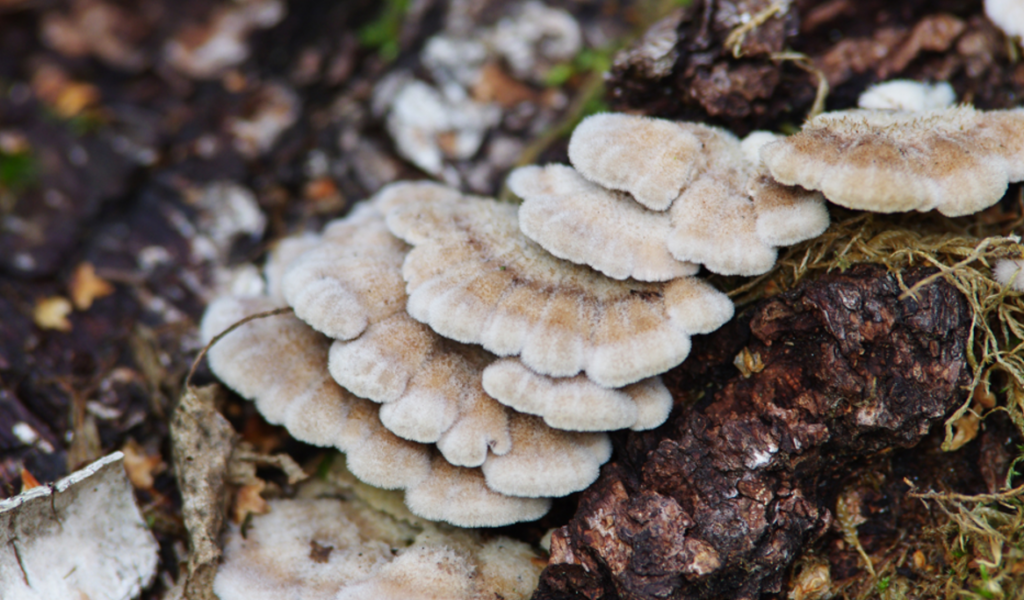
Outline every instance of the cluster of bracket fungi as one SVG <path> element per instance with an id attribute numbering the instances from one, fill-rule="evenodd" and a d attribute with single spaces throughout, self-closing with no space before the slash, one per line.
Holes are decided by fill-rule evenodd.
<path id="1" fill-rule="evenodd" d="M 407 506 L 417 515 L 462 526 L 494 526 L 541 517 L 555 498 L 590 486 L 612 453 L 607 430 L 655 428 L 667 419 L 673 398 L 658 376 L 686 359 L 692 335 L 712 332 L 733 317 L 732 301 L 696 275 L 701 267 L 718 274 L 751 276 L 771 270 L 778 248 L 815 237 L 829 226 L 825 199 L 850 208 L 887 212 L 937 209 L 950 217 L 971 213 L 998 202 L 1010 182 L 1024 180 L 1024 110 L 986 111 L 959 106 L 925 110 L 860 110 L 821 114 L 790 137 L 758 131 L 742 140 L 719 128 L 619 114 L 589 116 L 574 132 L 568 149 L 572 165 L 525 166 L 511 173 L 508 187 L 524 201 L 520 205 L 472 196 L 430 181 L 391 184 L 319 233 L 281 240 L 267 260 L 263 295 L 223 297 L 210 304 L 201 331 L 206 341 L 244 317 L 287 304 L 294 313 L 247 322 L 210 349 L 210 367 L 228 385 L 252 401 L 268 421 L 285 426 L 296 439 L 344 451 L 352 473 L 371 485 L 405 490 Z"/>

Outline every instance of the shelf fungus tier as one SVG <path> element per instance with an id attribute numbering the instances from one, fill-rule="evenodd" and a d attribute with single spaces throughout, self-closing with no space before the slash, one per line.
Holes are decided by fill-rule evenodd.
<path id="1" fill-rule="evenodd" d="M 490 489 L 517 496 L 562 496 L 583 489 L 596 480 L 601 465 L 610 458 L 611 446 L 606 433 L 584 433 L 554 429 L 540 418 L 511 410 L 486 393 L 482 384 L 482 371 L 497 358 L 481 349 L 447 340 L 402 312 L 370 326 L 363 335 L 352 341 L 335 340 L 330 350 L 328 368 L 335 381 L 351 391 L 381 403 L 380 418 L 386 427 L 403 438 L 436 445 L 448 463 L 469 467 L 481 466 Z"/>
<path id="2" fill-rule="evenodd" d="M 400 266 L 408 247 L 385 230 L 379 198 L 356 209 L 350 217 L 330 223 L 319 244 L 292 260 L 283 273 L 284 295 L 299 316 L 313 328 L 335 338 L 328 355 L 328 371 L 338 384 L 355 395 L 381 404 L 379 419 L 388 430 L 406 440 L 434 445 L 453 466 L 482 467 L 491 488 L 511 495 L 534 497 L 562 496 L 585 488 L 596 479 L 600 467 L 610 456 L 610 443 L 605 433 L 584 433 L 552 429 L 543 419 L 509 409 L 483 391 L 481 371 L 497 357 L 479 348 L 443 338 L 405 313 L 406 297 Z"/>
<path id="3" fill-rule="evenodd" d="M 693 123 L 679 123 L 625 115 L 605 114 L 588 117 L 575 131 L 569 148 L 573 167 L 561 165 L 531 166 L 516 169 L 508 179 L 509 188 L 524 200 L 519 217 L 523 233 L 556 256 L 590 266 L 615 279 L 631 278 L 646 281 L 666 281 L 694 273 L 699 263 L 718 274 L 751 276 L 765 273 L 776 263 L 776 246 L 787 245 L 821 234 L 830 220 L 820 193 L 780 184 L 766 176 L 758 164 L 756 149 L 751 160 L 748 146 L 727 131 Z M 665 144 L 664 148 L 643 146 L 652 139 L 664 137 L 673 129 L 683 138 L 699 140 L 698 155 Z M 659 212 L 639 195 L 650 195 L 651 181 L 644 176 L 650 168 L 663 196 L 671 190 L 672 199 Z M 761 132 L 752 143 L 761 145 L 775 137 Z M 642 161 L 611 160 L 620 156 L 644 157 Z M 677 177 L 665 177 L 664 170 L 675 168 Z M 602 169 L 612 170 L 602 177 Z M 629 133 L 632 127 L 642 133 Z"/>
<path id="4" fill-rule="evenodd" d="M 702 280 L 687 276 L 663 284 L 613 280 L 589 268 L 556 258 L 519 232 L 516 206 L 485 198 L 467 197 L 425 202 L 411 185 L 403 202 L 394 202 L 386 220 L 392 232 L 413 246 L 402 267 L 409 295 L 407 313 L 443 336 L 464 343 L 478 344 L 500 356 L 520 356 L 523 363 L 539 374 L 565 378 L 584 371 L 589 379 L 604 387 L 621 387 L 663 372 L 681 363 L 690 351 L 690 335 L 716 330 L 734 314 L 731 300 Z"/>
<path id="5" fill-rule="evenodd" d="M 383 426 L 378 418 L 379 405 L 352 395 L 330 377 L 327 367 L 329 340 L 289 313 L 251 320 L 223 337 L 207 354 L 212 371 L 227 385 L 253 402 L 269 423 L 282 425 L 297 439 L 317 446 L 333 446 L 346 453 L 348 468 L 364 482 L 388 489 L 404 489 L 410 509 L 426 519 L 441 520 L 465 527 L 498 526 L 541 517 L 550 507 L 550 499 L 509 496 L 490 489 L 481 470 L 448 465 L 431 447 L 399 438 Z M 207 308 L 200 327 L 203 340 L 208 340 L 244 318 L 276 307 L 268 297 L 228 297 L 218 299 Z"/>
<path id="6" fill-rule="evenodd" d="M 822 114 L 808 121 L 799 133 L 764 146 L 759 154 L 773 177 L 779 183 L 821 191 L 829 201 L 849 208 L 887 213 L 936 210 L 951 217 L 968 215 L 993 205 L 1003 197 L 1010 183 L 1024 180 L 1024 109 L 981 111 L 966 105 L 950 108 L 922 111 L 855 110 Z"/>

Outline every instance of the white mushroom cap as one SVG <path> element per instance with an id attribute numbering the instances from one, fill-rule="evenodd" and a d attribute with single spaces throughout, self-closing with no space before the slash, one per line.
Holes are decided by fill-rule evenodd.
<path id="1" fill-rule="evenodd" d="M 404 313 L 399 313 L 370 327 L 362 336 L 351 342 L 337 341 L 331 347 L 328 366 L 331 374 L 338 383 L 357 394 L 383 404 L 380 417 L 386 427 L 402 437 L 424 443 L 436 443 L 448 461 L 460 466 L 480 466 L 490 453 L 505 454 L 511 449 L 512 442 L 508 429 L 508 419 L 505 409 L 485 393 L 480 382 L 480 372 L 494 358 L 481 350 L 445 340 Z"/>
<path id="2" fill-rule="evenodd" d="M 562 496 L 588 486 L 596 476 L 593 452 L 579 453 L 580 435 L 553 429 L 541 420 L 516 414 L 487 394 L 482 387 L 482 371 L 495 357 L 481 350 L 446 340 L 402 312 L 378 324 L 371 325 L 361 337 L 351 342 L 335 341 L 330 350 L 329 370 L 339 383 L 354 390 L 401 390 L 392 400 L 382 405 L 380 419 L 388 429 L 402 437 L 425 443 L 435 443 L 446 460 L 454 465 L 471 467 L 483 465 L 489 486 L 493 478 L 514 480 L 518 472 L 530 471 L 531 481 L 543 482 L 520 488 L 492 488 L 501 491 L 517 489 L 516 496 Z M 573 471 L 574 477 L 565 477 L 566 469 Z M 376 379 L 383 375 L 386 379 L 382 384 Z M 588 437 L 583 446 L 594 442 Z"/>
<path id="3" fill-rule="evenodd" d="M 652 212 L 639 205 L 625 193 L 609 190 L 587 180 L 571 167 L 552 164 L 544 167 L 532 166 L 522 167 L 512 172 L 507 181 L 510 190 L 524 200 L 519 212 L 519 225 L 524 234 L 554 255 L 578 264 L 586 264 L 615 279 L 632 278 L 643 281 L 664 281 L 697 273 L 699 265 L 676 260 L 669 252 L 665 243 L 670 231 L 670 222 L 663 213 Z"/>
<path id="4" fill-rule="evenodd" d="M 781 183 L 820 191 L 831 201 L 850 208 L 880 212 L 925 211 L 935 209 L 948 216 L 963 216 L 991 206 L 1005 194 L 1008 183 L 1024 179 L 1024 109 L 984 112 L 965 106 L 922 112 L 854 111 L 822 114 L 807 122 L 801 132 L 763 147 L 761 155 L 772 176 Z"/>
<path id="5" fill-rule="evenodd" d="M 490 455 L 481 468 L 489 488 L 503 494 L 520 497 L 560 497 L 586 488 L 597 479 L 601 465 L 610 460 L 612 449 L 610 440 L 606 433 L 568 432 L 554 429 L 544 424 L 542 419 L 512 411 L 509 420 L 513 449 L 505 455 Z"/>
<path id="6" fill-rule="evenodd" d="M 223 338 L 209 350 L 208 357 L 211 368 L 218 377 L 241 395 L 254 401 L 261 414 L 271 423 L 284 425 L 296 439 L 320 446 L 334 446 L 346 452 L 350 470 L 364 481 L 384 488 L 403 488 L 418 483 L 429 474 L 429 454 L 424 447 L 398 438 L 379 424 L 376 405 L 351 395 L 333 381 L 326 370 L 329 341 L 292 315 L 285 314 L 255 320 L 245 324 Z M 225 297 L 217 300 L 208 307 L 201 324 L 202 339 L 207 340 L 246 316 L 274 308 L 272 302 L 263 298 L 241 298 Z"/>
<path id="7" fill-rule="evenodd" d="M 672 221 L 672 234 L 668 241 L 668 248 L 677 259 L 701 263 L 714 272 L 722 274 L 750 276 L 768 272 L 774 265 L 778 252 L 757 235 L 757 215 L 754 204 L 744 191 L 737 190 L 735 184 L 740 175 L 721 169 L 711 173 L 706 173 L 689 187 L 670 210 Z"/>
<path id="8" fill-rule="evenodd" d="M 1009 36 L 1020 39 L 1024 37 L 1024 0 L 984 0 L 984 8 L 986 15 L 992 22 Z"/>
<path id="9" fill-rule="evenodd" d="M 827 229 L 830 223 L 829 213 L 823 196 L 818 192 L 806 190 L 798 186 L 785 186 L 777 182 L 763 169 L 748 180 L 747 192 L 753 200 L 756 218 L 755 233 L 760 240 L 771 246 L 786 246 L 819 236 Z"/>
<path id="10" fill-rule="evenodd" d="M 438 455 L 432 462 L 431 477 L 406 492 L 406 504 L 413 513 L 427 519 L 445 521 L 461 527 L 491 527 L 538 519 L 549 511 L 551 501 L 547 498 L 529 498 L 515 497 L 499 493 L 491 489 L 480 469 L 471 469 L 453 466 Z"/>
<path id="11" fill-rule="evenodd" d="M 312 233 L 304 233 L 281 239 L 275 243 L 268 255 L 263 271 L 263 276 L 266 281 L 267 295 L 274 300 L 284 303 L 284 295 L 282 282 L 287 269 L 293 261 L 306 252 L 320 243 L 320 236 Z"/>
<path id="12" fill-rule="evenodd" d="M 886 110 L 919 111 L 948 108 L 954 105 L 956 101 L 956 94 L 949 82 L 939 82 L 932 84 L 910 80 L 892 80 L 886 82 L 874 84 L 862 93 L 858 100 L 858 106 L 863 109 Z"/>
<path id="13" fill-rule="evenodd" d="M 399 438 L 383 427 L 378 416 L 379 405 L 351 395 L 330 378 L 327 369 L 328 339 L 291 315 L 278 315 L 248 322 L 224 337 L 209 350 L 208 357 L 211 368 L 218 377 L 241 395 L 254 400 L 257 408 L 270 423 L 283 425 L 295 438 L 315 445 L 336 447 L 346 453 L 347 466 L 355 476 L 369 484 L 391 489 L 406 489 L 410 509 L 420 516 L 469 527 L 505 525 L 519 521 L 539 518 L 550 506 L 546 499 L 511 498 L 488 489 L 479 470 L 438 467 L 448 464 L 439 457 L 432 458 L 429 447 Z M 201 335 L 206 341 L 244 317 L 273 308 L 272 302 L 264 298 L 243 298 L 223 297 L 208 306 L 201 325 Z M 429 499 L 438 495 L 448 485 L 457 487 L 460 504 L 431 506 Z"/>
<path id="14" fill-rule="evenodd" d="M 994 278 L 1002 285 L 1008 287 L 1013 290 L 1024 292 L 1024 259 L 998 259 L 993 270 Z"/>
<path id="15" fill-rule="evenodd" d="M 501 356 L 520 354 L 524 363 L 539 373 L 555 376 L 571 376 L 583 369 L 594 382 L 607 387 L 619 387 L 665 371 L 681 362 L 689 352 L 691 334 L 715 329 L 732 317 L 732 302 L 697 278 L 682 278 L 663 284 L 611 280 L 589 269 L 554 258 L 519 232 L 515 206 L 476 197 L 456 202 L 451 201 L 399 206 L 386 217 L 392 232 L 416 246 L 407 257 L 402 270 L 410 293 L 407 312 L 445 337 L 465 343 L 476 343 Z"/>
<path id="16" fill-rule="evenodd" d="M 741 141 L 741 149 L 748 163 L 756 167 L 747 182 L 746 191 L 753 201 L 756 217 L 755 233 L 765 243 L 771 246 L 787 246 L 821 235 L 828 227 L 830 220 L 824 197 L 818 192 L 806 190 L 797 186 L 784 186 L 773 179 L 761 163 L 760 152 L 762 147 L 784 137 L 767 131 L 754 131 Z"/>
<path id="17" fill-rule="evenodd" d="M 333 223 L 326 228 L 320 243 L 289 263 L 282 282 L 284 298 L 294 308 L 296 316 L 327 336 L 338 339 L 351 339 L 359 335 L 371 321 L 380 319 L 403 309 L 400 299 L 404 294 L 404 285 L 398 269 L 408 248 L 388 232 L 382 218 L 373 205 L 361 205 L 350 217 Z"/>
<path id="18" fill-rule="evenodd" d="M 636 200 L 649 209 L 659 211 L 667 209 L 703 164 L 702 143 L 695 135 L 670 121 L 616 113 L 605 113 L 590 116 L 583 120 L 573 132 L 568 150 L 571 163 L 585 178 L 607 188 L 629 192 Z"/>
<path id="19" fill-rule="evenodd" d="M 667 419 L 672 407 L 672 396 L 659 377 L 652 377 L 620 389 L 602 388 L 583 376 L 568 378 L 551 378 L 537 374 L 517 360 L 505 358 L 491 364 L 483 371 L 483 385 L 488 394 L 517 411 L 542 417 L 547 424 L 555 428 L 576 431 L 607 431 L 624 428 L 643 430 L 659 426 Z"/>

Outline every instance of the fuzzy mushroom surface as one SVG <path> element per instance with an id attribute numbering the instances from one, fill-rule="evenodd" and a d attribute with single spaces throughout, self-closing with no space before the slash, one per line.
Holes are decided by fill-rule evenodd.
<path id="1" fill-rule="evenodd" d="M 645 160 L 629 165 L 634 178 L 641 178 L 648 167 L 660 173 L 671 166 L 686 176 L 673 180 L 674 198 L 665 211 L 654 211 L 637 196 L 639 187 L 622 183 L 619 177 L 597 178 L 599 170 L 621 168 L 622 163 L 585 156 L 579 160 L 570 150 L 573 167 L 561 165 L 533 166 L 517 168 L 508 179 L 509 189 L 524 199 L 519 218 L 522 232 L 555 256 L 590 266 L 612 278 L 662 282 L 692 274 L 699 263 L 718 274 L 751 276 L 765 273 L 776 263 L 776 246 L 789 245 L 818 235 L 828 227 L 829 217 L 820 193 L 776 183 L 761 167 L 757 148 L 778 137 L 768 132 L 756 132 L 742 142 L 725 130 L 699 124 L 656 120 L 622 115 L 604 114 L 587 118 L 573 134 L 572 140 L 582 139 L 601 156 L 631 155 L 635 140 L 621 132 L 631 126 L 643 131 L 654 128 L 672 130 L 699 141 L 699 156 L 682 158 L 672 147 L 647 149 L 647 153 L 662 152 L 658 161 L 644 154 Z"/>
<path id="2" fill-rule="evenodd" d="M 918 112 L 857 110 L 821 114 L 806 123 L 801 132 L 764 146 L 761 150 L 761 158 L 775 180 L 785 185 L 797 185 L 810 190 L 820 190 L 828 200 L 848 208 L 888 213 L 937 210 L 946 216 L 964 216 L 994 205 L 1005 193 L 1009 183 L 1024 180 L 1024 109 L 981 111 L 968 106 Z"/>
<path id="3" fill-rule="evenodd" d="M 520 355 L 524 363 L 538 373 L 564 378 L 585 371 L 589 378 L 604 387 L 620 387 L 668 370 L 688 356 L 691 335 L 715 330 L 733 315 L 732 301 L 705 282 L 689 276 L 661 284 L 612 280 L 590 269 L 554 257 L 520 233 L 516 206 L 478 197 L 426 202 L 409 189 L 406 200 L 388 212 L 387 223 L 392 232 L 413 246 L 402 267 L 409 295 L 407 313 L 447 338 L 480 345 L 499 356 Z"/>
<path id="4" fill-rule="evenodd" d="M 413 510 L 424 517 L 469 527 L 502 525 L 541 517 L 551 504 L 546 498 L 509 497 L 490 488 L 479 470 L 450 466 L 427 446 L 400 438 L 381 425 L 378 405 L 350 394 L 330 377 L 327 367 L 329 340 L 292 315 L 284 314 L 246 322 L 211 347 L 208 356 L 212 371 L 239 394 L 254 401 L 258 410 L 270 423 L 283 425 L 296 439 L 318 446 L 333 446 L 346 453 L 348 468 L 363 481 L 386 489 L 406 489 L 406 499 L 413 508 L 412 497 L 422 498 Z M 239 298 L 222 296 L 208 307 L 201 325 L 202 338 L 207 340 L 244 318 L 276 307 L 273 301 L 263 297 Z M 457 502 L 437 503 L 440 496 Z"/>
<path id="5" fill-rule="evenodd" d="M 276 600 L 282 598 L 302 598 L 308 600 L 480 600 L 487 598 L 526 599 L 535 587 L 539 573 L 535 553 L 524 543 L 499 536 L 485 542 L 478 534 L 418 521 L 408 523 L 375 509 L 356 499 L 343 500 L 329 497 L 270 500 L 270 513 L 254 517 L 244 533 L 239 525 L 232 525 L 227 533 L 223 562 L 214 581 L 214 590 L 221 600 Z"/>

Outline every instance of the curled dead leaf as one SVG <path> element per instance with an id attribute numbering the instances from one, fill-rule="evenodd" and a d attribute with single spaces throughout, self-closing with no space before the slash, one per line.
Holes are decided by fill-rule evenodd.
<path id="1" fill-rule="evenodd" d="M 114 287 L 108 282 L 97 275 L 94 266 L 88 262 L 83 262 L 76 268 L 71 280 L 69 292 L 75 308 L 81 311 L 88 310 L 96 299 L 104 297 L 114 293 Z"/>
<path id="2" fill-rule="evenodd" d="M 38 300 L 33 311 L 33 322 L 42 329 L 70 332 L 73 324 L 66 318 L 73 310 L 72 303 L 66 298 L 62 296 L 53 296 Z"/>
<path id="3" fill-rule="evenodd" d="M 237 523 L 242 523 L 251 514 L 255 515 L 266 514 L 270 510 L 269 506 L 260 494 L 266 487 L 266 483 L 260 479 L 256 479 L 253 483 L 241 486 L 236 493 L 232 516 L 233 521 Z"/>
<path id="4" fill-rule="evenodd" d="M 159 454 L 147 454 L 146 450 L 134 440 L 130 439 L 121 449 L 124 454 L 124 465 L 130 482 L 136 489 L 151 490 L 154 484 L 154 476 L 166 469 L 166 465 Z"/>

